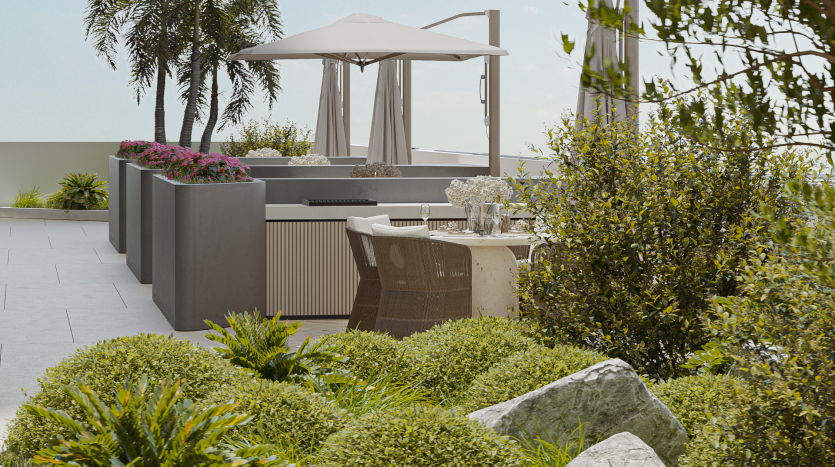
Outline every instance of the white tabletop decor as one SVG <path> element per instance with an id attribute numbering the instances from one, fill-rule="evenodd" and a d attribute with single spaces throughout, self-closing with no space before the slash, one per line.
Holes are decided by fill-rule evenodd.
<path id="1" fill-rule="evenodd" d="M 330 161 L 325 156 L 316 154 L 307 154 L 309 155 L 295 156 L 290 158 L 288 165 L 331 165 Z"/>
<path id="2" fill-rule="evenodd" d="M 512 190 L 505 180 L 488 176 L 478 176 L 463 182 L 459 180 L 453 180 L 450 185 L 445 191 L 449 201 L 454 207 L 464 207 L 468 220 L 468 229 L 480 236 L 489 234 L 489 222 L 485 222 L 485 218 L 492 204 L 507 200 L 512 194 Z"/>

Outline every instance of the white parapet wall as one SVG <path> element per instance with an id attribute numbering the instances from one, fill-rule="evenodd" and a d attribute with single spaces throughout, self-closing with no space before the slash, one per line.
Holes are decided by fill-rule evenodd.
<path id="1" fill-rule="evenodd" d="M 19 189 L 28 189 L 38 186 L 43 193 L 48 194 L 58 190 L 60 181 L 66 174 L 74 172 L 97 173 L 101 179 L 106 181 L 108 177 L 108 156 L 114 154 L 119 146 L 119 142 L 0 142 L 0 207 L 10 206 Z M 488 157 L 483 154 L 413 149 L 413 163 L 421 165 L 428 164 L 463 164 L 479 166 L 488 166 Z M 545 161 L 525 158 L 502 156 L 501 169 L 503 175 L 517 176 L 519 163 L 524 161 L 526 170 L 534 176 L 538 175 L 549 164 Z M 352 144 L 351 151 L 352 156 L 367 156 L 367 146 Z M 211 145 L 211 152 L 219 152 L 221 143 L 217 142 Z"/>

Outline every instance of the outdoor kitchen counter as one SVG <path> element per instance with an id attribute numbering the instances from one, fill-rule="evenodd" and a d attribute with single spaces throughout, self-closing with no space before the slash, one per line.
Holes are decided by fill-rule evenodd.
<path id="1" fill-rule="evenodd" d="M 386 214 L 393 220 L 410 220 L 421 219 L 420 212 L 421 203 L 382 203 L 375 206 L 318 206 L 312 207 L 299 204 L 266 204 L 266 221 L 288 221 L 292 220 L 311 221 L 319 220 L 323 221 L 346 220 L 349 216 L 368 217 Z M 431 209 L 430 219 L 447 219 L 456 220 L 465 218 L 464 208 L 456 208 L 447 203 L 425 203 L 430 205 Z M 530 217 L 529 213 L 511 213 L 513 218 L 523 218 Z"/>

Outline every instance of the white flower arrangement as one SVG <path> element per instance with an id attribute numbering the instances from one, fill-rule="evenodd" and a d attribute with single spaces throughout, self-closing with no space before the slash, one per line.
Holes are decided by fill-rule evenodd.
<path id="1" fill-rule="evenodd" d="M 298 156 L 291 157 L 288 165 L 331 165 L 330 161 L 325 156 L 316 154 L 310 154 L 306 155 Z"/>
<path id="2" fill-rule="evenodd" d="M 251 150 L 243 157 L 283 157 L 282 153 L 276 149 L 268 148 L 262 148 L 255 150 Z"/>
<path id="3" fill-rule="evenodd" d="M 504 181 L 499 178 L 494 178 L 487 176 L 476 176 L 478 177 L 468 179 L 466 183 L 459 180 L 453 180 L 450 185 L 445 191 L 449 201 L 454 207 L 463 207 L 467 203 L 478 206 L 482 205 L 487 202 L 497 202 L 503 199 L 507 199 L 512 195 L 512 191 L 509 185 Z"/>

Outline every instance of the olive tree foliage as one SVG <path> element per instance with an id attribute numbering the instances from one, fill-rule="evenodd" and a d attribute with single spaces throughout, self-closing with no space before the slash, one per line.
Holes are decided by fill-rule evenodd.
<path id="1" fill-rule="evenodd" d="M 587 66 L 591 57 L 586 57 L 582 81 L 603 92 L 644 103 L 657 103 L 703 90 L 708 92 L 709 100 L 684 100 L 667 108 L 671 115 L 670 120 L 686 135 L 703 145 L 741 151 L 795 145 L 814 147 L 825 151 L 830 159 L 835 146 L 835 10 L 835 0 L 713 0 L 645 0 L 645 4 L 654 15 L 648 26 L 636 24 L 629 19 L 630 1 L 621 9 L 608 7 L 602 2 L 580 0 L 580 7 L 605 26 L 628 36 L 638 36 L 647 41 L 646 29 L 652 28 L 660 41 L 664 43 L 674 63 L 680 58 L 684 59 L 693 82 L 671 94 L 665 93 L 657 80 L 646 82 L 644 92 L 630 88 L 630 74 L 625 62 L 611 63 L 605 73 L 599 74 Z M 725 118 L 727 114 L 743 116 L 753 131 L 755 146 L 749 146 L 725 133 Z M 710 126 L 701 126 L 694 115 L 701 115 L 710 109 L 717 115 Z M 564 50 L 570 54 L 575 44 L 563 33 L 562 38 Z M 706 57 L 719 65 L 714 72 L 705 69 Z"/>
<path id="2" fill-rule="evenodd" d="M 542 241 L 531 266 L 520 274 L 518 292 L 522 314 L 536 318 L 558 340 L 622 359 L 652 377 L 667 378 L 692 372 L 679 366 L 711 339 L 703 326 L 713 296 L 733 296 L 738 292 L 737 272 L 765 228 L 766 222 L 755 214 L 761 202 L 785 216 L 792 217 L 795 205 L 782 195 L 781 188 L 786 180 L 803 179 L 814 175 L 806 154 L 795 151 L 758 150 L 741 152 L 707 149 L 685 136 L 662 113 L 650 115 L 645 130 L 636 136 L 629 122 L 600 123 L 597 119 L 587 119 L 578 130 L 571 116 L 565 118 L 560 126 L 547 132 L 552 166 L 538 181 L 525 174 L 514 180 L 521 202 L 537 220 L 534 232 Z M 753 147 L 754 139 L 743 116 L 724 119 L 723 133 Z M 714 126 L 711 115 L 694 116 L 700 125 Z"/>

